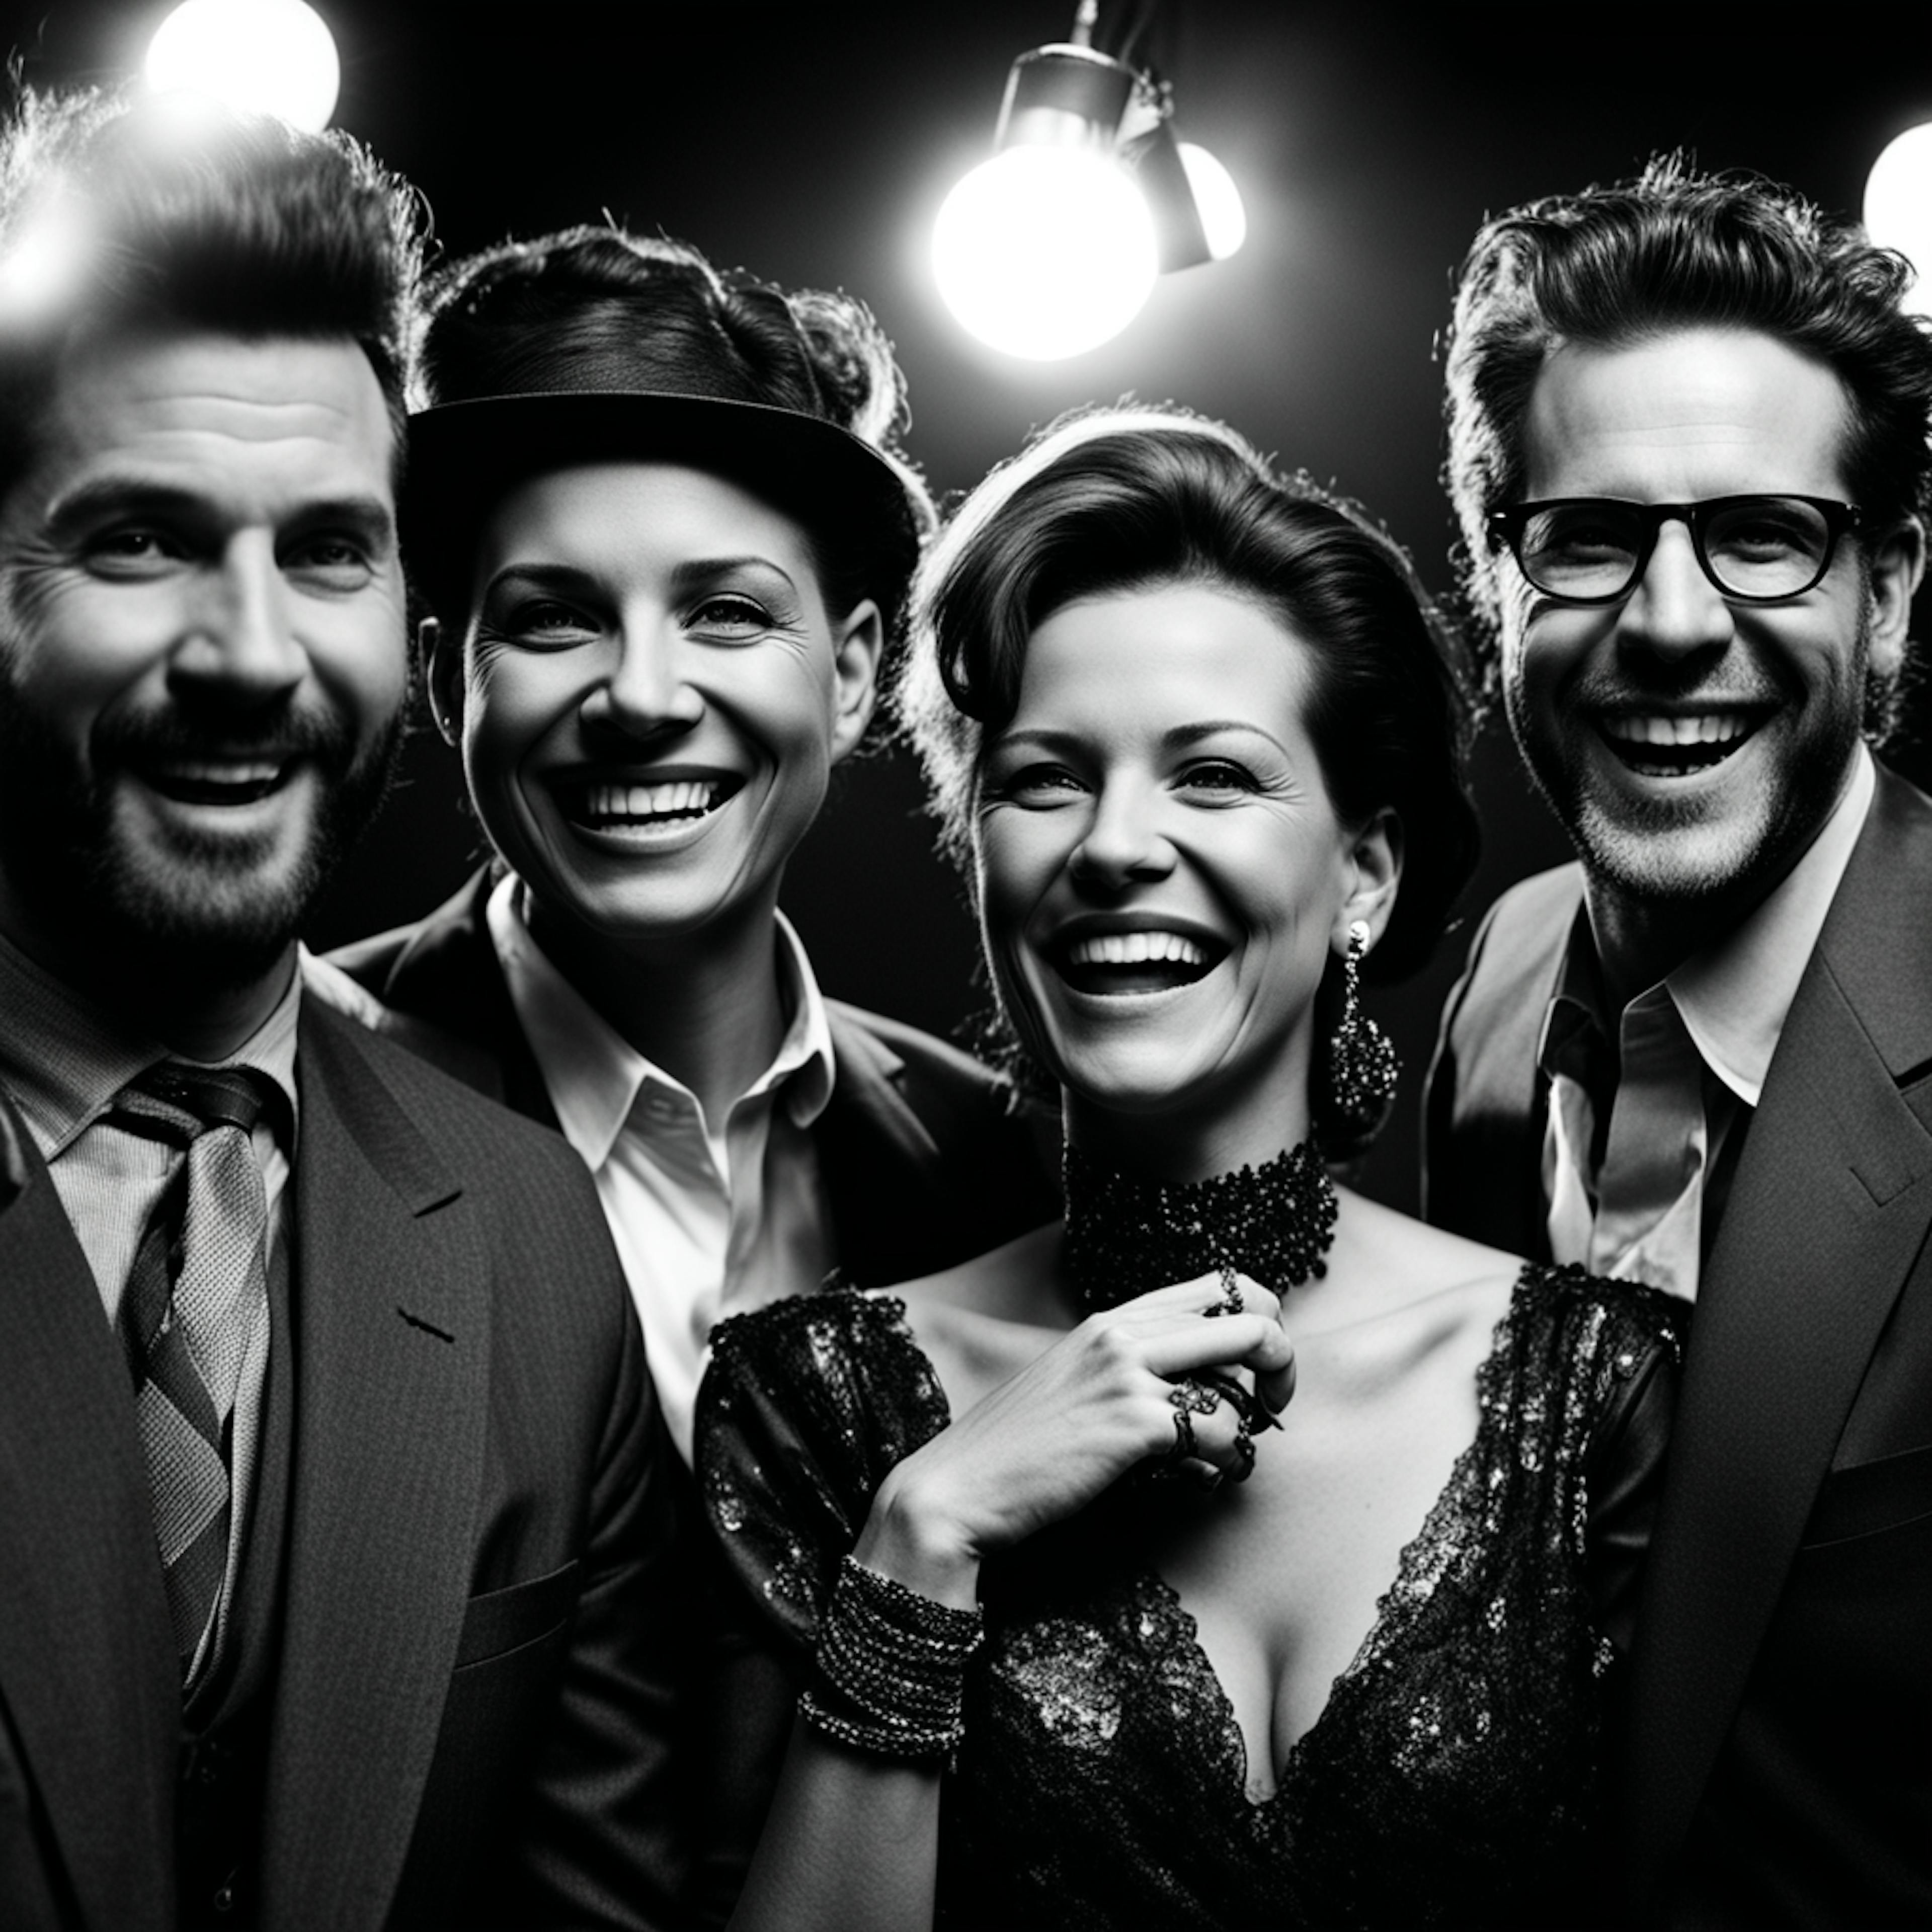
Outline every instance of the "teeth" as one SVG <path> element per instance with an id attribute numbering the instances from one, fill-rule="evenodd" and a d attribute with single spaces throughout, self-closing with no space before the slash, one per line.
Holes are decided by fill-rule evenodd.
<path id="1" fill-rule="evenodd" d="M 1621 742 L 1666 746 L 1726 743 L 1748 734 L 1750 722 L 1742 713 L 1708 712 L 1690 716 L 1616 716 L 1606 720 L 1604 728 L 1608 735 Z"/>
<path id="2" fill-rule="evenodd" d="M 1206 964 L 1207 954 L 1199 945 L 1178 933 L 1158 931 L 1098 934 L 1078 941 L 1071 950 L 1071 962 L 1076 965 L 1125 965 L 1156 962 L 1171 962 L 1187 965 Z"/>
<path id="3" fill-rule="evenodd" d="M 595 820 L 640 820 L 668 816 L 698 814 L 710 810 L 720 788 L 710 781 L 682 781 L 654 784 L 597 784 L 586 788 L 585 814 Z"/>
<path id="4" fill-rule="evenodd" d="M 277 761 L 256 761 L 248 763 L 183 760 L 170 764 L 160 767 L 160 776 L 168 780 L 206 784 L 245 785 L 271 783 L 279 776 L 281 767 Z"/>

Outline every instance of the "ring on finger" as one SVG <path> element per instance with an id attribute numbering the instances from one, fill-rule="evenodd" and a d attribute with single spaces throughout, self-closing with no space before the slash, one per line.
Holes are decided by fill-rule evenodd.
<path id="1" fill-rule="evenodd" d="M 1190 1376 L 1172 1384 L 1166 1397 L 1173 1410 L 1176 1442 L 1167 1456 L 1170 1462 L 1181 1462 L 1197 1456 L 1192 1417 L 1211 1414 L 1221 1401 L 1220 1390 Z"/>

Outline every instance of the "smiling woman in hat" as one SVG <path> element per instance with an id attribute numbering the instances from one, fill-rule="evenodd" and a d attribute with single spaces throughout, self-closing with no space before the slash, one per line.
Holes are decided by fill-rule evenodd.
<path id="1" fill-rule="evenodd" d="M 822 998 L 799 939 L 777 908 L 787 862 L 823 803 L 831 769 L 864 740 L 930 508 L 922 485 L 891 446 L 904 387 L 887 342 L 860 302 L 722 276 L 689 248 L 594 226 L 502 247 L 454 266 L 432 292 L 424 355 L 434 404 L 412 417 L 403 523 L 409 559 L 436 615 L 424 631 L 426 680 L 438 728 L 458 750 L 494 860 L 453 901 L 416 926 L 352 946 L 335 958 L 452 1070 L 564 1132 L 594 1172 L 638 1310 L 668 1421 L 686 1455 L 705 1339 L 721 1311 L 816 1287 L 833 1267 L 860 1284 L 894 1281 L 958 1259 L 1055 1211 L 1031 1129 L 977 1064 L 926 1035 Z"/>

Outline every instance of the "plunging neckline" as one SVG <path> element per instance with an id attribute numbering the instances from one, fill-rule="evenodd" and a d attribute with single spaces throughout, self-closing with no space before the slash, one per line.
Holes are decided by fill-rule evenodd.
<path id="1" fill-rule="evenodd" d="M 1505 1307 L 1492 1326 L 1489 1345 L 1474 1373 L 1478 1414 L 1474 1431 L 1456 1456 L 1418 1529 L 1398 1551 L 1394 1577 L 1378 1596 L 1370 1623 L 1343 1668 L 1332 1678 L 1319 1711 L 1291 1744 L 1274 1770 L 1274 1788 L 1261 1797 L 1252 1796 L 1250 1784 L 1250 1754 L 1230 1695 L 1200 1636 L 1198 1620 L 1175 1586 L 1151 1564 L 1120 1571 L 1125 1595 L 1150 1587 L 1166 1603 L 1184 1636 L 1190 1674 L 1210 1685 L 1240 1771 L 1238 1790 L 1242 1802 L 1257 1816 L 1279 1804 L 1306 1748 L 1360 1677 L 1372 1656 L 1385 1649 L 1432 1596 L 1449 1566 L 1443 1562 L 1421 1588 L 1423 1561 L 1439 1539 L 1444 1520 L 1460 1506 L 1474 1470 L 1490 1445 L 1496 1409 L 1491 1386 L 1510 1342 L 1520 1296 L 1532 1270 L 1527 1263 L 1517 1274 Z M 870 1298 L 889 1306 L 897 1303 L 897 1324 L 919 1360 L 940 1413 L 940 1427 L 949 1426 L 955 1414 L 932 1358 L 917 1340 L 902 1298 L 874 1290 Z"/>
<path id="2" fill-rule="evenodd" d="M 1496 1412 L 1490 1387 L 1510 1341 L 1519 1296 L 1530 1273 L 1527 1267 L 1518 1274 L 1507 1306 L 1493 1326 L 1489 1347 L 1474 1372 L 1478 1418 L 1472 1436 L 1460 1452 L 1414 1534 L 1400 1548 L 1392 1581 L 1378 1595 L 1371 1622 L 1346 1665 L 1335 1675 L 1316 1715 L 1292 1742 L 1277 1764 L 1272 1762 L 1274 1788 L 1262 1796 L 1253 1796 L 1249 1774 L 1252 1761 L 1230 1695 L 1200 1636 L 1198 1619 L 1176 1588 L 1157 1569 L 1144 1565 L 1125 1574 L 1128 1587 L 1149 1586 L 1166 1603 L 1184 1640 L 1192 1674 L 1210 1685 L 1224 1729 L 1232 1745 L 1240 1799 L 1257 1817 L 1281 1804 L 1298 1766 L 1340 1702 L 1345 1702 L 1372 1659 L 1397 1640 L 1440 1585 L 1454 1558 L 1442 1562 L 1427 1576 L 1424 1564 L 1449 1520 L 1460 1509 L 1473 1474 L 1490 1446 Z"/>

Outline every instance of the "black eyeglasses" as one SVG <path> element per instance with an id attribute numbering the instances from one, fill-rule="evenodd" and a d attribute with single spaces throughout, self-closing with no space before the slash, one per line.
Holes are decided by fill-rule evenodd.
<path id="1" fill-rule="evenodd" d="M 1629 597 L 1642 577 L 1664 522 L 1679 520 L 1688 529 L 1697 562 L 1707 578 L 1726 600 L 1744 603 L 1772 602 L 1799 596 L 1815 587 L 1828 573 L 1840 536 L 1861 525 L 1858 509 L 1843 502 L 1798 495 L 1750 494 L 1718 497 L 1690 503 L 1639 503 L 1608 498 L 1562 498 L 1514 506 L 1492 512 L 1486 524 L 1492 549 L 1508 546 L 1527 580 L 1539 592 L 1570 604 L 1608 605 Z"/>

